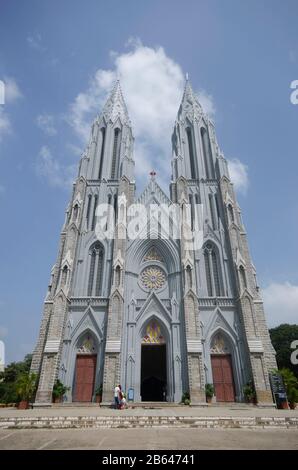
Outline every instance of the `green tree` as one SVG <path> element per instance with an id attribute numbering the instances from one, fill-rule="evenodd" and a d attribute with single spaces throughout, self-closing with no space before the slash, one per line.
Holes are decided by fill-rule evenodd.
<path id="1" fill-rule="evenodd" d="M 276 351 L 276 356 L 278 367 L 279 369 L 284 368 L 290 369 L 296 376 L 298 379 L 298 365 L 291 364 L 291 355 L 293 351 L 291 348 L 291 344 L 294 340 L 298 340 L 298 325 L 282 324 L 277 327 L 273 328 L 269 330 L 270 335 L 273 346 Z"/>
<path id="2" fill-rule="evenodd" d="M 13 362 L 7 365 L 4 371 L 0 373 L 0 403 L 15 403 L 19 400 L 16 388 L 17 379 L 24 374 L 27 374 L 30 370 L 31 363 L 32 359 L 32 355 L 28 353 L 25 357 L 23 361 L 17 362 Z"/>
<path id="3" fill-rule="evenodd" d="M 294 373 L 288 369 L 282 368 L 279 372 L 283 379 L 286 388 L 287 396 L 289 403 L 297 403 L 298 401 L 298 380 Z"/>
<path id="4" fill-rule="evenodd" d="M 16 383 L 16 391 L 18 395 L 18 396 L 21 400 L 30 401 L 34 395 L 35 393 L 37 381 L 37 375 L 32 372 L 30 373 L 26 372 L 28 373 L 23 373 L 18 376 Z"/>

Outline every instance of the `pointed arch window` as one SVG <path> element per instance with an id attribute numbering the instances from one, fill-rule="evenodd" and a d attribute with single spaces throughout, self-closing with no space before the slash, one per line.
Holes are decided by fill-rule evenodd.
<path id="1" fill-rule="evenodd" d="M 92 197 L 90 194 L 88 197 L 87 211 L 86 214 L 86 221 L 87 231 L 89 227 L 90 212 L 91 208 L 91 203 Z"/>
<path id="2" fill-rule="evenodd" d="M 114 138 L 113 149 L 112 160 L 111 175 L 111 179 L 116 179 L 118 174 L 118 168 L 119 152 L 120 148 L 119 144 L 120 138 L 120 129 L 118 128 L 117 127 L 114 131 Z"/>
<path id="3" fill-rule="evenodd" d="M 212 267 L 213 271 L 214 283 L 215 292 L 216 296 L 220 296 L 221 295 L 220 286 L 219 272 L 218 261 L 217 257 L 213 249 L 212 254 Z"/>
<path id="4" fill-rule="evenodd" d="M 94 205 L 93 210 L 92 223 L 91 230 L 94 230 L 95 229 L 96 219 L 96 213 L 98 197 L 96 194 L 94 197 Z"/>
<path id="5" fill-rule="evenodd" d="M 213 195 L 211 194 L 209 194 L 209 203 L 211 219 L 212 225 L 212 227 L 215 231 L 216 227 L 216 220 L 214 211 L 213 200 Z"/>
<path id="6" fill-rule="evenodd" d="M 218 198 L 218 194 L 215 194 L 214 196 L 216 211 L 217 221 L 219 222 L 220 215 L 219 202 Z"/>
<path id="7" fill-rule="evenodd" d="M 62 287 L 66 286 L 68 274 L 68 267 L 66 266 L 64 266 L 62 272 L 61 281 L 61 285 Z"/>
<path id="8" fill-rule="evenodd" d="M 190 266 L 187 266 L 186 271 L 186 277 L 187 285 L 188 289 L 191 289 L 192 287 L 192 279 L 191 270 Z"/>
<path id="9" fill-rule="evenodd" d="M 208 296 L 212 296 L 213 294 L 212 284 L 211 273 L 210 259 L 209 254 L 207 250 L 205 250 L 204 255 L 205 265 L 206 275 L 206 279 Z"/>
<path id="10" fill-rule="evenodd" d="M 208 296 L 222 296 L 222 281 L 220 265 L 219 257 L 216 248 L 211 243 L 205 244 L 204 253 L 205 268 L 206 274 L 206 278 L 207 290 Z"/>
<path id="11" fill-rule="evenodd" d="M 214 167 L 212 157 L 210 142 L 209 136 L 207 130 L 203 127 L 201 127 L 200 131 L 201 135 L 203 154 L 206 176 L 207 179 L 214 179 Z"/>
<path id="12" fill-rule="evenodd" d="M 116 193 L 114 196 L 114 220 L 115 224 L 116 224 L 118 213 L 118 197 Z"/>
<path id="13" fill-rule="evenodd" d="M 97 241 L 90 249 L 89 253 L 91 257 L 90 264 L 88 284 L 87 295 L 90 296 L 100 296 L 102 290 L 103 268 L 103 250 L 102 245 Z"/>
<path id="14" fill-rule="evenodd" d="M 95 294 L 96 296 L 100 296 L 102 291 L 102 284 L 103 264 L 103 251 L 101 247 L 101 245 L 98 250 L 97 257 L 97 268 L 96 279 Z"/>
<path id="15" fill-rule="evenodd" d="M 187 127 L 186 130 L 188 145 L 189 155 L 190 165 L 191 179 L 196 179 L 196 171 L 195 156 L 194 151 L 193 140 L 192 129 L 189 127 Z"/>
<path id="16" fill-rule="evenodd" d="M 120 276 L 121 278 L 120 266 L 117 266 L 115 272 L 115 287 L 118 288 L 120 287 Z"/>
<path id="17" fill-rule="evenodd" d="M 191 221 L 190 219 L 191 225 L 190 223 L 191 227 L 191 230 L 193 230 L 194 226 L 194 204 L 193 195 L 190 194 L 189 197 L 190 211 L 190 215 Z"/>
<path id="18" fill-rule="evenodd" d="M 109 226 L 110 226 L 111 219 L 112 205 L 112 196 L 110 193 L 108 196 L 108 200 L 107 205 L 108 203 L 107 215 L 105 227 L 105 231 L 107 231 Z"/>
<path id="19" fill-rule="evenodd" d="M 78 216 L 78 212 L 79 208 L 78 209 L 78 204 L 75 204 L 73 211 L 73 220 L 76 221 Z"/>
<path id="20" fill-rule="evenodd" d="M 105 141 L 106 131 L 105 127 L 102 127 L 101 130 L 102 141 L 101 148 L 100 161 L 99 174 L 98 178 L 100 179 L 102 178 L 102 174 L 103 162 L 104 157 Z"/>
<path id="21" fill-rule="evenodd" d="M 95 268 L 96 254 L 95 250 L 93 250 L 91 254 L 91 258 L 89 275 L 88 286 L 88 290 L 87 294 L 88 296 L 92 296 L 93 285 L 94 279 Z"/>

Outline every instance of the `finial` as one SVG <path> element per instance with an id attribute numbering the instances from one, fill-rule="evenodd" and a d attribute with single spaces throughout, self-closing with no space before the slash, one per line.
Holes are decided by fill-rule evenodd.
<path id="1" fill-rule="evenodd" d="M 156 173 L 153 169 L 149 174 L 151 176 L 151 180 L 155 180 Z"/>
<path id="2" fill-rule="evenodd" d="M 187 82 L 189 79 L 189 74 L 186 72 L 185 77 Z"/>

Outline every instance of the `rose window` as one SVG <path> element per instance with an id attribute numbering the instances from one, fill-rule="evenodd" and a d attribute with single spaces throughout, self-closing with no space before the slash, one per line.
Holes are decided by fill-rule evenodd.
<path id="1" fill-rule="evenodd" d="M 163 271 L 158 267 L 147 267 L 141 274 L 141 281 L 142 285 L 148 289 L 152 290 L 153 289 L 160 289 L 164 285 L 166 278 L 166 277 Z"/>

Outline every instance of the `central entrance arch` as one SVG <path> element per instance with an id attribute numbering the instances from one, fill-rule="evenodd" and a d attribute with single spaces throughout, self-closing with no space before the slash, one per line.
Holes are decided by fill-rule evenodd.
<path id="1" fill-rule="evenodd" d="M 142 401 L 166 401 L 167 393 L 167 348 L 165 340 L 161 332 L 161 328 L 156 320 L 152 320 L 146 327 L 145 335 L 143 336 L 141 346 L 141 388 L 140 392 Z"/>
<path id="2" fill-rule="evenodd" d="M 213 338 L 211 344 L 211 364 L 216 400 L 218 402 L 235 402 L 235 392 L 233 368 L 232 357 L 230 345 L 225 336 L 221 332 L 217 332 Z"/>

